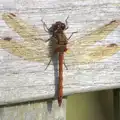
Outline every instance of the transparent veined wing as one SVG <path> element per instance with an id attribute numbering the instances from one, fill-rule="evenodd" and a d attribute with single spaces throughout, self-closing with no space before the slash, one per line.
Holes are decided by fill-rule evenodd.
<path id="1" fill-rule="evenodd" d="M 98 61 L 109 57 L 116 53 L 116 52 L 120 50 L 120 47 L 117 45 L 109 47 L 104 45 L 103 46 L 99 46 L 91 47 L 93 45 L 98 41 L 102 40 L 106 40 L 105 39 L 109 33 L 110 34 L 115 28 L 117 28 L 119 24 L 119 21 L 115 21 L 115 20 L 107 24 L 96 30 L 90 34 L 82 38 L 83 39 L 78 39 L 71 42 L 69 46 L 69 52 L 65 55 L 66 57 L 65 58 L 68 62 L 69 64 L 69 61 L 76 64 L 86 64 L 96 62 Z M 69 60 L 72 59 L 71 61 Z"/>
<path id="2" fill-rule="evenodd" d="M 48 62 L 49 48 L 50 50 L 49 45 L 46 44 L 41 38 L 39 34 L 41 31 L 34 28 L 29 25 L 22 20 L 17 17 L 13 14 L 9 13 L 5 13 L 4 15 L 3 13 L 3 18 L 9 27 L 13 28 L 13 30 L 17 32 L 20 36 L 24 38 L 24 42 L 21 45 L 14 41 L 1 41 L 1 47 L 7 49 L 5 48 L 9 49 L 8 51 L 17 56 L 23 57 L 25 59 L 35 61 L 40 61 L 44 62 L 47 60 Z M 109 23 L 100 28 L 88 35 L 82 38 L 75 40 L 71 42 L 70 43 L 68 52 L 65 55 L 65 60 L 67 61 L 67 65 L 68 63 L 77 64 L 86 64 L 98 61 L 105 58 L 110 56 L 119 51 L 119 46 L 110 47 L 104 46 L 99 46 L 92 48 L 89 47 L 93 45 L 97 42 L 97 41 L 102 40 L 111 32 L 119 25 L 119 22 L 117 21 L 113 21 Z M 52 48 L 54 46 L 53 44 Z"/>
<path id="3" fill-rule="evenodd" d="M 6 23 L 9 27 L 13 29 L 13 31 L 17 32 L 24 40 L 21 45 L 20 43 L 19 43 L 14 40 L 7 41 L 3 40 L 0 41 L 0 47 L 7 50 L 10 53 L 19 57 L 21 57 L 26 60 L 41 62 L 40 61 L 48 62 L 48 54 L 49 54 L 48 50 L 48 46 L 45 42 L 45 41 L 42 40 L 39 33 L 43 31 L 39 31 L 30 25 L 29 25 L 12 13 L 4 13 L 2 16 L 2 18 Z"/>

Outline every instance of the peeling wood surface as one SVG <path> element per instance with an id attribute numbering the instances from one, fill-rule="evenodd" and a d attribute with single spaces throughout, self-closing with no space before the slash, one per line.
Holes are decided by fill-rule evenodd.
<path id="1" fill-rule="evenodd" d="M 0 37 L 1 35 L 0 46 L 0 100 L 0 105 L 43 99 L 53 98 L 57 89 L 57 71 L 53 70 L 58 67 L 53 62 L 45 72 L 44 70 L 49 60 L 47 56 L 47 48 L 48 44 L 41 40 L 42 39 L 47 40 L 50 36 L 46 33 L 44 31 L 41 21 L 42 17 L 46 24 L 50 27 L 51 24 L 58 20 L 63 22 L 69 14 L 69 29 L 65 32 L 68 38 L 71 32 L 78 31 L 78 33 L 73 36 L 69 42 L 69 51 L 65 55 L 65 61 L 67 65 L 69 70 L 64 70 L 64 96 L 76 93 L 101 90 L 106 89 L 120 88 L 120 62 L 119 64 L 120 56 L 120 43 L 120 20 L 120 11 L 119 7 L 120 3 L 119 0 L 107 1 L 109 0 L 104 0 L 101 2 L 91 0 L 87 1 L 77 1 L 73 0 L 65 1 L 54 0 L 48 1 L 38 0 L 22 0 L 8 1 L 12 4 L 7 4 L 5 0 L 4 2 L 0 2 L 1 6 L 0 19 L 1 17 L 0 24 L 1 30 Z M 9 12 L 15 13 L 16 17 L 8 16 Z M 12 40 L 2 40 L 7 37 L 12 37 Z M 117 44 L 116 46 L 110 46 L 111 42 Z"/>

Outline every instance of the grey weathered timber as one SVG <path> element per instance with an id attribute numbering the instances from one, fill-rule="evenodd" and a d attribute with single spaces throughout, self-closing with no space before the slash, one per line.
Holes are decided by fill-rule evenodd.
<path id="1" fill-rule="evenodd" d="M 1 7 L 0 11 L 0 25 L 1 29 L 0 33 L 1 37 L 0 44 L 0 105 L 16 104 L 29 101 L 43 100 L 47 99 L 54 98 L 56 93 L 58 80 L 57 65 L 53 62 L 45 72 L 44 70 L 50 58 L 47 57 L 47 49 L 48 43 L 43 41 L 50 38 L 49 34 L 44 31 L 41 19 L 43 19 L 49 27 L 56 21 L 61 21 L 65 22 L 66 17 L 69 15 L 68 23 L 69 29 L 65 31 L 67 37 L 69 37 L 71 33 L 77 31 L 78 33 L 74 34 L 70 40 L 68 47 L 70 50 L 65 55 L 65 62 L 68 67 L 68 71 L 64 69 L 64 80 L 63 85 L 64 97 L 75 93 L 79 93 L 84 92 L 118 88 L 120 87 L 120 49 L 119 45 L 120 39 L 120 28 L 119 24 L 120 14 L 120 7 L 119 9 L 120 1 L 118 0 L 110 0 L 112 1 L 104 0 L 100 1 L 96 0 L 83 1 L 73 0 L 66 1 L 58 0 L 51 0 L 47 1 L 43 0 L 5 0 L 0 2 Z M 3 107 L 1 109 L 1 116 L 5 119 L 3 114 L 7 114 L 7 110 L 14 111 L 15 109 L 19 110 L 21 106 L 17 105 L 16 109 L 15 106 Z M 41 110 L 44 105 L 47 106 L 45 101 L 45 103 L 39 103 Z M 6 37 L 10 37 L 13 39 L 11 41 L 3 40 Z M 8 12 L 14 13 L 17 17 L 10 16 Z M 107 47 L 112 43 L 117 44 L 117 46 Z M 65 102 L 63 102 L 64 106 L 63 108 L 56 108 L 61 109 L 65 112 Z M 28 109 L 27 104 L 22 106 Z M 33 104 L 30 104 L 31 109 L 33 109 Z M 61 120 L 65 118 L 64 115 Z M 52 112 L 55 113 L 56 109 Z M 25 116 L 25 113 L 22 114 Z M 37 115 L 37 107 L 36 110 Z M 27 120 L 28 118 L 24 119 Z M 34 118 L 34 112 L 33 115 Z"/>
<path id="2" fill-rule="evenodd" d="M 52 105 L 52 101 L 49 100 L 48 102 L 40 102 L 40 101 L 29 103 L 31 102 L 17 105 L 5 106 L 0 107 L 0 120 L 66 120 L 66 113 L 65 100 L 62 101 L 64 101 L 61 107 L 57 107 L 57 101 L 53 102 L 53 103 Z"/>

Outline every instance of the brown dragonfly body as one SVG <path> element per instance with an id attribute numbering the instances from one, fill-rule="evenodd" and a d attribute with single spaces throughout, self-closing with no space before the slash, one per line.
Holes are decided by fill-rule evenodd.
<path id="1" fill-rule="evenodd" d="M 67 50 L 67 45 L 68 41 L 75 32 L 72 33 L 68 39 L 64 33 L 64 30 L 68 29 L 67 19 L 65 21 L 65 23 L 60 22 L 62 21 L 58 21 L 54 24 L 52 24 L 52 26 L 48 29 L 46 24 L 44 24 L 46 23 L 42 21 L 44 26 L 45 31 L 49 32 L 49 34 L 51 34 L 53 39 L 51 40 L 54 40 L 56 42 L 56 46 L 54 51 L 53 54 L 53 55 L 57 53 L 58 53 L 59 57 L 59 75 L 58 90 L 58 102 L 59 106 L 61 106 L 63 94 L 63 64 L 64 64 L 66 68 L 67 68 L 64 62 L 63 63 L 64 59 L 64 52 L 68 51 Z M 51 60 L 50 61 L 48 65 L 50 64 Z"/>
<path id="2" fill-rule="evenodd" d="M 60 22 L 56 22 L 56 23 L 52 25 L 53 33 L 53 37 L 55 38 L 57 46 L 56 45 L 55 53 L 58 53 L 59 55 L 59 77 L 58 92 L 58 102 L 59 106 L 61 106 L 63 94 L 63 67 L 64 53 L 65 52 L 67 51 L 67 38 L 64 33 L 65 32 L 63 32 L 66 28 L 65 24 L 59 21 Z"/>

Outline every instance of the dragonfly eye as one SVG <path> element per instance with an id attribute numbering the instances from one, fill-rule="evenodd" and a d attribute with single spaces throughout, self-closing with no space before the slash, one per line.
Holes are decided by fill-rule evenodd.
<path id="1" fill-rule="evenodd" d="M 58 20 L 55 24 L 57 28 L 62 28 L 63 23 L 59 21 Z"/>
<path id="2" fill-rule="evenodd" d="M 65 28 L 65 24 L 63 22 L 61 25 L 62 30 L 66 29 Z"/>
<path id="3" fill-rule="evenodd" d="M 54 32 L 55 28 L 55 24 L 51 24 L 53 25 L 49 28 L 49 32 L 51 33 Z"/>
<path id="4" fill-rule="evenodd" d="M 51 24 L 53 25 L 49 28 L 49 32 L 51 32 L 51 33 L 57 30 L 58 28 L 58 24 L 54 23 L 56 24 Z"/>
<path id="5" fill-rule="evenodd" d="M 59 21 L 57 21 L 54 25 L 53 23 L 49 30 L 51 33 L 57 31 L 59 31 L 60 29 L 60 31 L 65 29 L 65 24 Z"/>

